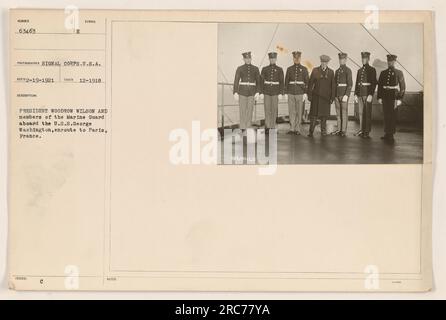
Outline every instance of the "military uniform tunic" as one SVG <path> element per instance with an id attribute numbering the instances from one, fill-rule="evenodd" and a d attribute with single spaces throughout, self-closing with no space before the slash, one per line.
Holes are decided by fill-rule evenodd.
<path id="1" fill-rule="evenodd" d="M 377 83 L 376 69 L 368 64 L 365 64 L 358 70 L 356 80 L 355 89 L 355 93 L 358 97 L 363 96 L 373 95 L 375 91 Z"/>
<path id="2" fill-rule="evenodd" d="M 243 96 L 254 96 L 255 94 L 260 92 L 261 88 L 261 79 L 259 69 L 255 66 L 251 64 L 245 64 L 238 67 L 236 71 L 233 88 L 233 93 L 237 93 Z"/>
<path id="3" fill-rule="evenodd" d="M 338 97 L 342 97 L 345 95 L 350 96 L 351 90 L 353 85 L 352 76 L 352 72 L 350 68 L 345 65 L 341 65 L 336 71 L 335 73 L 336 85 L 336 96 Z"/>
<path id="4" fill-rule="evenodd" d="M 405 93 L 405 86 L 406 88 L 403 72 L 400 70 L 393 68 L 389 68 L 381 72 L 378 83 L 378 99 L 401 100 Z"/>
<path id="5" fill-rule="evenodd" d="M 384 124 L 384 130 L 386 134 L 391 135 L 395 134 L 397 117 L 396 108 L 396 100 L 401 100 L 404 96 L 406 87 L 403 72 L 400 70 L 390 67 L 380 73 L 378 84 L 378 99 L 382 99 L 383 104 Z"/>
<path id="6" fill-rule="evenodd" d="M 261 93 L 272 96 L 282 94 L 284 94 L 284 74 L 282 68 L 274 64 L 272 66 L 271 64 L 262 68 L 261 74 L 262 82 Z"/>
<path id="7" fill-rule="evenodd" d="M 285 93 L 293 95 L 300 95 L 306 93 L 309 79 L 308 69 L 300 64 L 295 64 L 287 68 L 285 79 Z"/>

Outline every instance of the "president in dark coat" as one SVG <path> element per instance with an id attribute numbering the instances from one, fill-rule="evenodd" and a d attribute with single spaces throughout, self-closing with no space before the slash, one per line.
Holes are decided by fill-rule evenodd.
<path id="1" fill-rule="evenodd" d="M 321 135 L 327 135 L 326 124 L 327 117 L 330 115 L 330 107 L 334 100 L 336 93 L 336 83 L 333 70 L 327 67 L 331 58 L 323 54 L 320 58 L 322 64 L 312 70 L 308 86 L 308 93 L 307 91 L 308 98 L 311 103 L 310 114 L 310 124 L 309 137 L 312 137 L 315 129 L 317 119 L 319 118 L 321 122 Z"/>

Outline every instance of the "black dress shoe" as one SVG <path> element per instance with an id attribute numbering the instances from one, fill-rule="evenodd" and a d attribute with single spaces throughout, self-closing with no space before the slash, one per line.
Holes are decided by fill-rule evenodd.
<path id="1" fill-rule="evenodd" d="M 361 136 L 361 137 L 365 139 L 370 139 L 370 137 L 368 133 L 364 134 Z"/>
<path id="2" fill-rule="evenodd" d="M 307 135 L 309 138 L 313 138 L 313 133 L 310 133 Z"/>
<path id="3" fill-rule="evenodd" d="M 345 132 L 340 132 L 339 135 L 341 137 L 346 137 L 346 136 Z"/>
<path id="4" fill-rule="evenodd" d="M 295 133 L 294 131 L 290 130 L 286 133 L 290 135 L 291 135 Z"/>

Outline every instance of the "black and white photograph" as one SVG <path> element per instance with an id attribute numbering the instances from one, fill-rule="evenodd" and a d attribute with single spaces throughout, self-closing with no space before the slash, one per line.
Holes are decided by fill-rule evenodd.
<path id="1" fill-rule="evenodd" d="M 414 164 L 423 162 L 423 24 L 381 23 L 377 25 L 346 23 L 277 23 L 220 23 L 218 27 L 218 116 L 220 164 L 257 164 L 260 153 L 279 164 Z"/>
<path id="2" fill-rule="evenodd" d="M 22 8 L 11 0 L 4 0 L 3 78 L 5 99 L 0 104 L 3 115 L 3 185 L 0 217 L 3 239 L 0 243 L 0 272 L 4 281 L 0 288 L 0 299 L 171 299 L 178 302 L 157 304 L 165 313 L 158 319 L 220 318 L 246 315 L 284 319 L 301 311 L 299 307 L 276 306 L 272 300 L 415 298 L 422 299 L 446 297 L 446 220 L 441 215 L 445 206 L 444 134 L 446 123 L 442 97 L 445 41 L 446 7 L 431 0 L 409 6 L 409 2 L 343 2 L 281 3 L 214 2 L 210 7 L 158 8 L 140 4 L 117 6 L 103 2 L 91 10 L 78 1 L 62 7 L 53 0 L 46 6 Z"/>

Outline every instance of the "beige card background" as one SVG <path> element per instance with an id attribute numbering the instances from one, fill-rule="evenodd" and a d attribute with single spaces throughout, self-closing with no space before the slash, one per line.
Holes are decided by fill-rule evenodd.
<path id="1" fill-rule="evenodd" d="M 169 132 L 181 127 L 191 133 L 192 121 L 199 120 L 202 129 L 215 127 L 217 116 L 216 100 L 217 62 L 217 22 L 337 22 L 364 22 L 364 13 L 314 12 L 194 12 L 81 11 L 81 21 L 95 19 L 97 25 L 80 27 L 102 30 L 104 36 L 91 39 L 74 35 L 67 39 L 55 41 L 54 37 L 23 38 L 11 32 L 11 66 L 23 51 L 14 49 L 29 46 L 43 48 L 88 48 L 96 50 L 89 53 L 104 62 L 106 83 L 100 89 L 58 84 L 57 91 L 35 86 L 40 105 L 105 106 L 110 110 L 106 123 L 108 135 L 69 135 L 49 136 L 41 141 L 18 140 L 15 121 L 17 109 L 23 102 L 15 97 L 22 84 L 12 83 L 10 170 L 10 287 L 16 289 L 65 290 L 66 266 L 78 266 L 81 290 L 138 290 L 367 291 L 370 267 L 379 269 L 379 291 L 423 291 L 431 288 L 431 114 L 432 100 L 431 71 L 431 15 L 426 12 L 381 12 L 380 22 L 425 23 L 425 102 L 424 165 L 281 165 L 273 176 L 260 176 L 256 166 L 174 165 L 169 162 Z M 64 11 L 13 10 L 11 14 L 11 30 L 16 30 L 16 19 L 28 17 L 51 32 L 63 29 Z M 330 181 L 345 179 L 344 189 L 331 189 Z M 53 54 L 61 59 L 71 51 Z M 11 76 L 13 80 L 18 70 L 12 67 Z"/>

